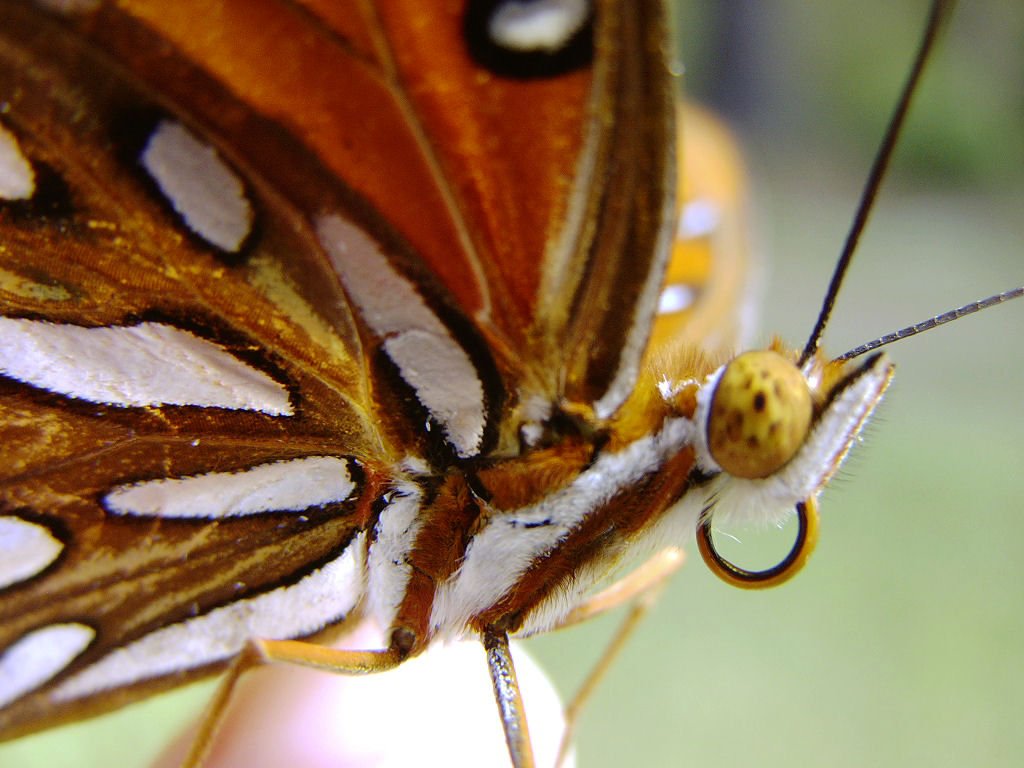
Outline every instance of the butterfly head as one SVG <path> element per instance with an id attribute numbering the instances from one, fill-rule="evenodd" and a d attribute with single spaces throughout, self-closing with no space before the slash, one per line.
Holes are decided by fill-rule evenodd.
<path id="1" fill-rule="evenodd" d="M 769 349 L 742 353 L 710 374 L 699 391 L 695 416 L 698 468 L 709 477 L 707 501 L 699 528 L 699 544 L 711 569 L 731 582 L 749 586 L 769 586 L 796 573 L 795 558 L 802 562 L 809 555 L 808 528 L 816 526 L 814 500 L 838 469 L 892 380 L 893 365 L 883 353 L 852 361 L 828 360 L 818 353 L 800 366 L 797 353 L 774 341 Z M 710 542 L 710 526 L 733 522 L 763 524 L 780 523 L 796 508 L 801 528 L 798 543 L 783 564 L 763 572 L 746 572 L 719 557 Z M 786 565 L 783 579 L 775 572 Z"/>
<path id="2" fill-rule="evenodd" d="M 799 370 L 788 360 L 774 350 L 745 352 L 723 368 L 713 391 L 705 432 L 708 450 L 715 461 L 723 470 L 737 477 L 754 479 L 767 477 L 789 462 L 805 440 L 811 422 L 812 402 L 810 386 Z"/>

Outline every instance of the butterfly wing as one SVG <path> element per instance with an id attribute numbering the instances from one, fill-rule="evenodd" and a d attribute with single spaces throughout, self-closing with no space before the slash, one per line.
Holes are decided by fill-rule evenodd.
<path id="1" fill-rule="evenodd" d="M 179 4 L 172 14 L 158 4 L 135 4 L 132 13 L 234 90 L 253 111 L 276 117 L 367 205 L 386 214 L 387 222 L 416 253 L 406 271 L 434 277 L 483 336 L 509 393 L 590 404 L 609 398 L 600 410 L 609 413 L 628 391 L 652 315 L 671 234 L 675 95 L 664 59 L 665 29 L 660 3 L 602 3 L 595 20 L 567 30 L 568 41 L 553 55 L 526 51 L 515 57 L 489 39 L 496 3 L 420 3 L 391 1 L 345 11 L 311 4 L 304 13 L 274 3 L 227 7 L 216 19 L 204 18 L 204 36 L 193 34 L 204 5 Z M 178 82 L 179 98 L 194 106 L 194 91 L 182 78 L 167 78 L 164 58 L 143 65 L 136 54 L 133 71 L 152 70 L 165 95 Z M 216 100 L 204 117 L 215 122 L 224 110 Z M 285 189 L 302 185 L 292 178 Z"/>
<path id="2" fill-rule="evenodd" d="M 4 358 L 0 500 L 9 555 L 23 564 L 4 573 L 0 627 L 5 705 L 57 672 L 61 676 L 3 712 L 5 730 L 76 715 L 79 696 L 152 676 L 111 653 L 132 646 L 166 685 L 188 667 L 206 668 L 234 653 L 246 633 L 307 634 L 345 616 L 359 596 L 356 537 L 382 484 L 388 446 L 375 425 L 362 347 L 351 311 L 332 271 L 288 202 L 270 196 L 265 179 L 233 170 L 253 211 L 251 228 L 236 246 L 215 243 L 206 223 L 197 235 L 159 194 L 159 183 L 139 164 L 139 139 L 175 122 L 169 104 L 155 100 L 126 73 L 59 25 L 19 9 L 5 7 L 2 88 L 9 109 L 3 125 L 34 172 L 34 194 L 5 202 L 2 213 Z M 289 590 L 305 595 L 329 577 L 339 593 L 284 615 L 268 600 Z M 186 626 L 194 617 L 190 648 L 158 649 L 175 639 L 165 628 Z M 282 163 L 312 165 L 312 160 L 292 144 L 273 147 Z M 51 699 L 53 686 L 91 668 L 75 685 Z M 25 660 L 25 653 L 45 651 L 55 668 Z M 182 73 L 199 90 L 202 75 L 186 68 Z M 102 697 L 101 707 L 117 705 L 127 694 Z"/>
<path id="3" fill-rule="evenodd" d="M 568 26 L 561 55 L 498 56 L 481 40 L 481 10 L 456 3 L 298 4 L 260 1 L 219 4 L 216 15 L 203 3 L 82 4 L 55 18 L 18 4 L 0 7 L 3 197 L 0 201 L 0 410 L 0 542 L 13 556 L 0 572 L 0 736 L 9 737 L 108 708 L 221 666 L 251 636 L 306 636 L 349 615 L 363 596 L 366 532 L 409 455 L 449 462 L 512 450 L 524 400 L 579 403 L 608 412 L 627 394 L 660 282 L 670 217 L 672 102 L 657 3 L 601 4 L 596 20 Z"/>

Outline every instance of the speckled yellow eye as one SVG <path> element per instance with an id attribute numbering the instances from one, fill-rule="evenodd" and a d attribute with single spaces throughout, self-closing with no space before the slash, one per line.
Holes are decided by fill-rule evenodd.
<path id="1" fill-rule="evenodd" d="M 713 458 L 725 472 L 744 478 L 763 478 L 773 473 L 791 459 L 805 440 L 812 414 L 811 396 L 806 381 L 794 364 L 774 351 L 755 351 L 742 354 L 729 364 L 720 379 L 713 396 L 707 428 L 708 445 Z"/>

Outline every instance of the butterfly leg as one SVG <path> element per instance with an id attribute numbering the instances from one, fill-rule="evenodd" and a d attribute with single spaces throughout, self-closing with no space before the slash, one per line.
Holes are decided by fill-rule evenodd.
<path id="1" fill-rule="evenodd" d="M 200 768 L 208 754 L 218 729 L 224 718 L 233 692 L 242 675 L 250 669 L 273 663 L 285 663 L 332 672 L 337 674 L 360 675 L 386 671 L 399 665 L 407 656 L 406 650 L 393 643 L 388 649 L 374 651 L 342 650 L 300 641 L 253 639 L 234 660 L 216 691 L 202 718 L 188 754 L 182 764 L 182 768 Z"/>
<path id="2" fill-rule="evenodd" d="M 499 709 L 510 757 L 514 768 L 534 768 L 535 764 L 521 695 L 510 650 L 507 632 L 493 627 L 486 627 L 481 635 L 486 653 L 496 701 Z"/>
<path id="3" fill-rule="evenodd" d="M 568 753 L 582 709 L 589 700 L 632 634 L 653 606 L 669 577 L 681 567 L 685 557 L 681 550 L 671 547 L 657 553 L 628 575 L 575 608 L 555 629 L 559 629 L 577 624 L 615 608 L 629 601 L 633 601 L 629 611 L 567 706 L 565 714 L 566 723 L 555 766 L 562 765 Z"/>

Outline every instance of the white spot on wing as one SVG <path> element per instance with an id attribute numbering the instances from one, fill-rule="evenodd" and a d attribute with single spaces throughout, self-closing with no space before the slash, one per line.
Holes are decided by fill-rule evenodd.
<path id="1" fill-rule="evenodd" d="M 69 665 L 89 645 L 96 633 L 91 627 L 76 623 L 66 623 L 47 626 L 28 633 L 4 650 L 0 657 L 0 708 L 45 683 Z"/>
<path id="2" fill-rule="evenodd" d="M 569 485 L 533 505 L 516 510 L 488 515 L 488 524 L 469 542 L 462 565 L 448 582 L 438 588 L 434 601 L 431 622 L 436 631 L 447 634 L 461 632 L 471 617 L 491 607 L 517 583 L 535 560 L 551 552 L 566 536 L 592 513 L 606 504 L 619 492 L 660 468 L 665 461 L 693 439 L 693 423 L 685 419 L 672 419 L 665 422 L 661 431 L 635 441 L 618 453 L 604 453 Z"/>
<path id="3" fill-rule="evenodd" d="M 272 415 L 293 415 L 287 389 L 264 373 L 243 363 L 218 345 L 171 326 L 148 322 L 129 327 L 89 328 L 24 319 L 0 318 L 0 374 L 73 398 L 121 406 L 189 405 L 260 411 Z"/>
<path id="4" fill-rule="evenodd" d="M 507 0 L 494 12 L 489 25 L 489 34 L 496 44 L 509 49 L 522 52 L 537 51 L 554 52 L 566 45 L 585 23 L 589 13 L 587 0 Z"/>
<path id="5" fill-rule="evenodd" d="M 282 639 L 308 635 L 343 619 L 355 605 L 363 590 L 363 562 L 364 534 L 359 534 L 337 558 L 294 584 L 254 597 L 237 601 L 186 621 L 159 629 L 111 652 L 97 662 L 62 682 L 52 694 L 54 701 L 68 701 L 110 688 L 204 665 L 235 656 L 251 638 Z"/>
<path id="6" fill-rule="evenodd" d="M 440 337 L 421 330 L 410 330 L 386 339 L 384 348 L 389 357 L 398 367 L 404 380 L 416 391 L 418 399 L 444 427 L 448 438 L 458 449 L 459 455 L 464 457 L 472 455 L 478 450 L 482 436 L 483 421 L 481 384 L 464 351 L 448 337 Z M 467 403 L 480 404 L 481 407 L 462 407 Z"/>
<path id="7" fill-rule="evenodd" d="M 368 595 L 370 603 L 370 614 L 380 626 L 389 626 L 402 600 L 411 572 L 408 555 L 414 545 L 422 523 L 419 513 L 422 499 L 419 487 L 414 482 L 401 482 L 394 490 L 389 504 L 380 512 L 368 558 Z"/>
<path id="8" fill-rule="evenodd" d="M 462 458 L 474 455 L 480 450 L 485 424 L 483 387 L 474 365 L 465 351 L 453 338 L 445 326 L 427 306 L 413 284 L 394 270 L 376 242 L 360 229 L 336 215 L 326 215 L 317 222 L 319 238 L 353 301 L 357 304 L 363 318 L 374 332 L 385 339 L 384 349 L 397 367 L 403 379 L 414 389 L 420 402 L 443 427 L 447 439 Z"/>
<path id="9" fill-rule="evenodd" d="M 347 499 L 355 489 L 346 460 L 329 456 L 313 456 L 270 463 L 234 472 L 216 472 L 186 477 L 153 480 L 119 487 L 107 494 L 104 499 L 107 509 L 117 514 L 153 516 L 168 518 L 222 518 L 283 511 L 298 511 Z"/>
<path id="10" fill-rule="evenodd" d="M 23 153 L 15 136 L 0 125 L 0 199 L 9 200 L 26 200 L 32 197 L 35 191 L 35 175 L 30 163 Z"/>
<path id="11" fill-rule="evenodd" d="M 230 252 L 237 251 L 250 231 L 253 219 L 252 209 L 245 195 L 244 185 L 213 148 L 199 140 L 181 124 L 164 120 L 156 127 L 140 157 L 140 162 L 191 230 L 215 246 Z"/>
<path id="12" fill-rule="evenodd" d="M 695 200 L 684 206 L 679 219 L 677 234 L 678 239 L 693 239 L 710 235 L 721 225 L 722 213 L 720 207 L 711 201 L 705 200 Z"/>
<path id="13" fill-rule="evenodd" d="M 691 286 L 683 284 L 672 284 L 664 287 L 660 293 L 657 314 L 661 315 L 678 313 L 688 309 L 693 303 L 697 295 Z"/>
<path id="14" fill-rule="evenodd" d="M 36 575 L 56 560 L 65 545 L 55 538 L 47 527 L 12 516 L 2 516 L 0 520 L 0 589 Z"/>

